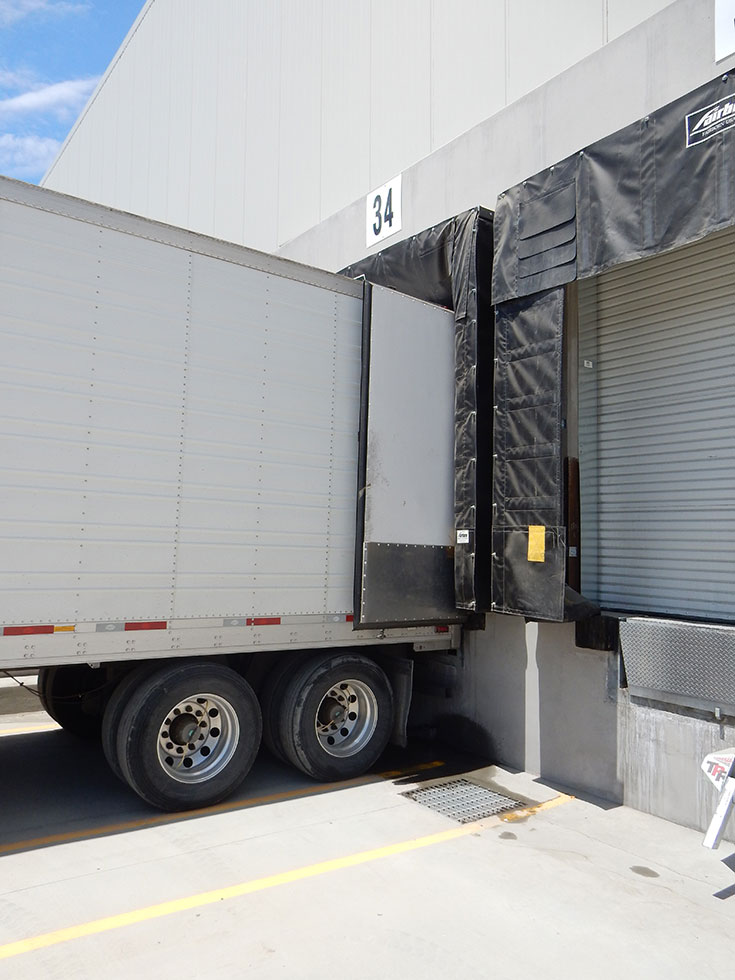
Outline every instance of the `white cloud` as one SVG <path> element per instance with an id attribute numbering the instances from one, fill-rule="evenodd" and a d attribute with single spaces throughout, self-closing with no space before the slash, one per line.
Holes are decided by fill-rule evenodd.
<path id="1" fill-rule="evenodd" d="M 19 136 L 12 134 L 0 135 L 0 173 L 20 179 L 33 180 L 41 178 L 57 155 L 61 142 L 50 137 L 28 136 Z"/>
<path id="2" fill-rule="evenodd" d="M 0 0 L 0 26 L 9 26 L 30 15 L 47 13 L 61 15 L 81 12 L 89 9 L 89 2 L 71 2 L 71 0 Z"/>
<path id="3" fill-rule="evenodd" d="M 0 67 L 0 89 L 21 89 L 28 88 L 37 83 L 36 75 L 28 69 L 13 70 Z"/>
<path id="4" fill-rule="evenodd" d="M 34 113 L 38 114 L 49 113 L 65 118 L 72 114 L 76 115 L 82 109 L 98 82 L 98 76 L 93 78 L 69 80 L 35 88 L 17 95 L 0 100 L 0 117 L 14 116 Z"/>

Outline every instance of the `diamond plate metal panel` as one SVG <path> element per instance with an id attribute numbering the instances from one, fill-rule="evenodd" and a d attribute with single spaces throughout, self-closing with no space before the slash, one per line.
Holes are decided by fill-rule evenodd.
<path id="1" fill-rule="evenodd" d="M 715 706 L 735 714 L 735 628 L 643 618 L 632 618 L 620 622 L 620 634 L 623 657 L 631 693 L 693 706 Z"/>
<path id="2" fill-rule="evenodd" d="M 467 823 L 525 806 L 522 802 L 495 792 L 463 778 L 458 778 L 401 794 L 426 807 L 442 814 L 460 823 Z"/>

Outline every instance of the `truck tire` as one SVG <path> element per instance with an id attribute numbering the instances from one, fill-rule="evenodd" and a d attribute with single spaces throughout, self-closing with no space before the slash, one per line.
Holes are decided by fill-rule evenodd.
<path id="1" fill-rule="evenodd" d="M 263 742 L 268 750 L 280 761 L 289 762 L 281 740 L 280 727 L 281 706 L 285 691 L 299 662 L 291 656 L 283 656 L 266 676 L 259 698 L 261 707 L 263 722 Z"/>
<path id="2" fill-rule="evenodd" d="M 136 689 L 143 679 L 151 674 L 155 668 L 150 665 L 143 665 L 126 674 L 115 687 L 105 709 L 102 721 L 101 734 L 101 743 L 104 755 L 114 774 L 123 782 L 127 782 L 119 763 L 117 755 L 117 737 L 120 719 L 123 711 L 132 693 Z"/>
<path id="3" fill-rule="evenodd" d="M 38 690 L 42 707 L 64 730 L 84 738 L 96 738 L 100 735 L 102 720 L 99 702 L 93 702 L 87 696 L 101 689 L 104 685 L 104 674 L 83 664 L 41 667 L 38 678 Z"/>
<path id="4" fill-rule="evenodd" d="M 280 741 L 286 756 L 297 768 L 316 779 L 330 781 L 353 778 L 362 774 L 374 764 L 387 746 L 393 726 L 393 695 L 389 681 L 382 669 L 370 659 L 356 654 L 338 654 L 312 658 L 293 674 L 285 690 L 280 707 Z"/>
<path id="5" fill-rule="evenodd" d="M 110 715 L 109 728 L 116 727 L 115 752 L 117 763 L 124 779 L 136 793 L 153 806 L 170 812 L 213 805 L 230 795 L 247 775 L 257 755 L 262 729 L 260 708 L 253 690 L 242 677 L 227 667 L 198 663 L 166 666 L 132 680 L 121 695 L 122 707 L 116 720 Z"/>

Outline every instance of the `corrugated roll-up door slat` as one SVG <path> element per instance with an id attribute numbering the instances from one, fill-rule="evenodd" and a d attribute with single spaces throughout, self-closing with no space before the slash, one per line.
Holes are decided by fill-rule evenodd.
<path id="1" fill-rule="evenodd" d="M 597 600 L 604 608 L 727 621 L 735 621 L 735 231 L 730 229 L 679 250 L 616 268 L 593 279 L 579 281 L 580 385 L 579 395 L 582 526 L 582 585 L 585 595 Z"/>

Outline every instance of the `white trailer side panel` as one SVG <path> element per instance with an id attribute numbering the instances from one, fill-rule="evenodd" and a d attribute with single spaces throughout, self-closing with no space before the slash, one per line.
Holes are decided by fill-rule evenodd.
<path id="1" fill-rule="evenodd" d="M 244 612 L 259 616 L 351 612 L 354 543 L 362 301 L 313 286 L 230 265 L 197 255 L 194 260 L 180 522 L 178 547 L 175 617 L 230 616 Z"/>
<path id="2" fill-rule="evenodd" d="M 439 637 L 403 618 L 394 628 L 352 631 L 363 327 L 363 285 L 345 278 L 0 177 L 0 663 L 4 668 L 239 652 L 412 642 L 422 649 L 457 645 L 458 631 Z M 411 299 L 396 295 L 388 314 L 399 324 Z M 391 335 L 391 323 L 380 323 L 382 336 Z"/>
<path id="3" fill-rule="evenodd" d="M 0 200 L 0 487 L 2 494 L 0 525 L 2 620 L 5 624 L 157 617 L 171 610 L 175 555 L 177 493 L 185 351 L 183 342 L 186 317 L 188 258 L 185 252 L 143 239 L 137 239 L 45 211 Z"/>
<path id="4" fill-rule="evenodd" d="M 33 189 L 42 207 L 0 199 L 0 588 L 2 625 L 188 620 L 229 617 L 308 616 L 352 612 L 362 308 L 361 287 L 319 272 L 302 282 L 297 265 L 264 257 L 235 248 L 236 262 L 202 252 L 216 244 L 188 235 L 182 247 L 165 241 L 161 226 L 120 215 L 123 230 L 110 226 L 110 212 L 79 203 L 80 219 L 52 210 L 61 197 Z"/>

